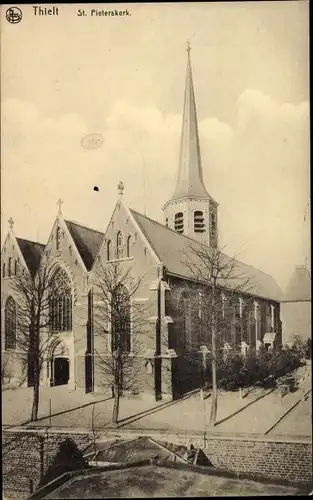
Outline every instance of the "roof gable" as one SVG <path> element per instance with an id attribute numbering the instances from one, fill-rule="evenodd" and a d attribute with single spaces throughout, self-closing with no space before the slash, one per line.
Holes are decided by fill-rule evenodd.
<path id="1" fill-rule="evenodd" d="M 92 229 L 72 221 L 65 220 L 65 223 L 76 246 L 79 253 L 88 271 L 90 271 L 102 244 L 104 237 L 103 233 Z"/>
<path id="2" fill-rule="evenodd" d="M 187 247 L 191 245 L 196 247 L 201 245 L 198 241 L 183 235 L 133 210 L 130 210 L 145 236 L 159 258 L 164 264 L 170 274 L 174 274 L 182 277 L 193 278 L 185 262 L 184 253 Z M 249 293 L 260 297 L 267 298 L 277 301 L 281 301 L 281 291 L 275 280 L 269 275 L 251 266 L 236 260 L 236 272 L 247 278 L 251 281 L 250 286 Z M 230 258 L 225 255 L 225 259 Z"/>
<path id="3" fill-rule="evenodd" d="M 311 301 L 311 281 L 309 273 L 307 269 L 303 266 L 297 266 L 287 286 L 283 299 L 283 301 Z"/>
<path id="4" fill-rule="evenodd" d="M 32 274 L 35 274 L 39 267 L 40 261 L 46 245 L 40 243 L 20 238 L 15 238 L 18 244 L 24 259 L 29 270 Z"/>

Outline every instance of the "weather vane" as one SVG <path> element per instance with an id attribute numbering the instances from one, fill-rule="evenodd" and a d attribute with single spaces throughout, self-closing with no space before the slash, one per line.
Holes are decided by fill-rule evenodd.
<path id="1" fill-rule="evenodd" d="M 9 221 L 8 219 L 9 226 L 12 230 L 13 229 L 14 223 L 14 221 L 12 217 L 10 217 Z"/>
<path id="2" fill-rule="evenodd" d="M 188 54 L 190 54 L 191 48 L 191 47 L 190 43 L 189 38 L 186 43 L 187 45 L 187 50 Z"/>

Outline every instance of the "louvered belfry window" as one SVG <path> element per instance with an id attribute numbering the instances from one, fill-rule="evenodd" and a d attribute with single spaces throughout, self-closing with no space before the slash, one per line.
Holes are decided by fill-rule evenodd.
<path id="1" fill-rule="evenodd" d="M 180 212 L 175 214 L 174 223 L 174 227 L 176 232 L 183 233 L 184 229 L 184 216 L 182 212 Z"/>
<path id="2" fill-rule="evenodd" d="M 194 232 L 197 233 L 203 233 L 205 230 L 204 218 L 203 213 L 202 211 L 195 211 L 194 214 Z"/>

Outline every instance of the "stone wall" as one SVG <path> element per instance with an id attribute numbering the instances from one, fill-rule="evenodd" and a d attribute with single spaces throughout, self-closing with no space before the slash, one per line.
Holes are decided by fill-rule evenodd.
<path id="1" fill-rule="evenodd" d="M 258 480 L 270 479 L 299 487 L 312 484 L 312 443 L 299 439 L 271 439 L 262 437 L 222 436 L 215 435 L 205 436 L 201 433 L 187 433 L 173 434 L 169 431 L 118 429 L 111 432 L 125 439 L 145 435 L 167 442 L 202 447 L 215 468 L 244 473 Z M 60 444 L 69 438 L 77 445 L 80 450 L 84 450 L 92 440 L 91 434 L 86 431 L 39 430 L 12 429 L 3 431 L 2 445 L 3 451 L 3 486 L 5 498 L 22 500 L 38 487 L 41 480 L 58 451 Z"/>

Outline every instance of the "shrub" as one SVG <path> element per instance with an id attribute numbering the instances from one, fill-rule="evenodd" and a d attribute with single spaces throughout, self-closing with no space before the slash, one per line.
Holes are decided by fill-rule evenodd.
<path id="1" fill-rule="evenodd" d="M 257 352 L 251 350 L 245 357 L 235 352 L 231 352 L 223 359 L 220 355 L 217 360 L 217 377 L 218 387 L 228 391 L 232 391 L 242 387 L 250 387 L 257 384 L 266 387 L 275 387 L 277 379 L 292 372 L 301 365 L 301 353 L 298 349 L 288 348 L 275 351 L 267 351 L 262 345 Z"/>

